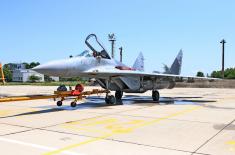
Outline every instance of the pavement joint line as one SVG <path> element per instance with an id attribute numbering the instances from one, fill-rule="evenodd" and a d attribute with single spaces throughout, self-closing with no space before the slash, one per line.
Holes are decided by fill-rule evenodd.
<path id="1" fill-rule="evenodd" d="M 106 113 L 97 113 L 102 115 L 98 116 L 96 116 L 88 118 L 80 119 L 72 121 L 68 121 L 60 123 L 53 125 L 42 127 L 36 129 L 42 129 L 50 127 L 54 127 L 60 125 L 68 123 L 71 123 L 79 121 L 83 121 L 95 119 L 105 117 L 110 115 L 114 115 L 122 112 L 134 111 L 135 110 L 148 108 L 150 107 L 145 107 L 141 108 L 137 108 L 123 111 L 119 112 L 116 112 L 112 114 Z M 92 112 L 85 112 L 88 113 L 94 113 Z"/>
<path id="2" fill-rule="evenodd" d="M 48 152 L 42 155 L 51 155 L 58 154 L 65 151 L 87 144 L 98 141 L 99 140 L 103 140 L 114 135 L 121 134 L 123 134 L 123 132 L 113 132 L 113 133 L 101 136 L 96 138 L 92 138 L 89 140 L 84 141 L 79 143 L 69 145 L 59 149 L 55 151 Z M 135 129 L 149 125 L 153 124 L 158 123 L 169 118 L 188 113 L 199 109 L 204 107 L 199 106 L 195 106 L 188 109 L 184 110 L 183 110 L 179 112 L 174 113 L 164 117 L 157 119 L 142 123 L 142 124 L 134 126 L 134 127 L 127 128 L 127 131 L 130 132 L 134 130 Z"/>
<path id="3" fill-rule="evenodd" d="M 77 136 L 87 137 L 92 138 L 99 138 L 97 136 L 93 136 L 80 134 L 68 132 L 54 130 L 52 129 L 53 130 L 49 129 L 37 129 L 40 130 L 52 132 L 66 134 Z"/>
<path id="4" fill-rule="evenodd" d="M 106 139 L 106 138 L 111 136 L 115 134 L 109 134 L 95 138 L 85 141 L 81 142 L 77 144 L 73 144 L 60 149 L 49 152 L 48 152 L 42 155 L 51 155 L 61 153 L 65 151 L 70 150 L 70 149 L 78 147 L 78 146 L 87 144 L 93 142 L 100 140 Z"/>
<path id="5" fill-rule="evenodd" d="M 144 146 L 149 147 L 159 148 L 164 149 L 183 152 L 190 153 L 194 153 L 191 151 L 181 150 L 177 149 L 164 147 L 151 145 L 144 144 L 131 142 L 118 140 L 116 139 L 106 138 L 108 139 L 104 139 L 102 140 L 113 141 L 118 142 L 131 144 Z M 91 138 L 100 138 L 96 136 L 85 135 L 79 134 L 68 132 L 59 131 L 46 129 L 39 129 L 42 130 L 53 132 L 59 133 L 72 135 L 77 136 L 79 136 Z M 205 155 L 209 155 L 211 154 L 198 153 L 197 154 Z"/>
<path id="6" fill-rule="evenodd" d="M 47 151 L 52 151 L 57 149 L 57 148 L 45 146 L 37 144 L 29 143 L 17 140 L 10 139 L 6 138 L 0 137 L 0 141 L 11 143 L 21 145 L 30 147 L 39 149 Z M 84 155 L 82 154 L 69 151 L 65 151 L 61 153 L 64 153 L 62 154 L 71 155 Z"/>
<path id="7" fill-rule="evenodd" d="M 132 142 L 118 140 L 112 139 L 107 138 L 109 139 L 104 139 L 106 140 L 115 141 L 125 143 L 138 145 L 150 147 L 158 148 L 170 150 L 183 152 L 188 153 L 194 153 L 191 151 L 189 151 L 177 149 L 164 147 L 158 146 L 149 145 Z M 195 153 L 195 155 L 199 154 L 202 155 L 210 155 L 212 154 L 199 153 Z"/>
<path id="8" fill-rule="evenodd" d="M 201 149 L 203 147 L 208 143 L 219 134 L 226 128 L 235 122 L 235 119 L 233 120 L 229 123 L 226 125 L 215 134 L 207 140 L 195 150 L 192 154 L 192 155 L 196 153 L 197 153 L 197 151 Z"/>
<path id="9" fill-rule="evenodd" d="M 65 122 L 52 125 L 42 127 L 38 127 L 32 128 L 34 127 L 25 126 L 10 124 L 2 122 L 0 122 L 0 124 L 2 124 L 21 127 L 28 128 L 30 128 L 30 130 L 26 130 L 18 132 L 10 133 L 11 134 L 0 135 L 1 136 L 6 136 L 14 134 L 17 134 L 30 131 L 37 130 L 44 130 L 53 132 L 57 132 L 59 131 L 49 130 L 44 129 L 47 128 L 56 126 L 67 123 L 69 122 Z M 77 120 L 75 121 L 83 121 L 87 120 L 94 119 L 107 116 L 111 114 L 104 114 L 106 115 L 102 115 L 88 118 Z M 130 111 L 138 109 L 144 109 L 142 108 L 134 108 L 136 109 L 126 110 L 125 109 L 125 113 L 127 111 Z M 91 136 L 88 136 L 84 135 L 80 135 L 76 134 L 79 136 L 92 137 Z M 71 134 L 71 133 L 64 132 L 64 133 Z M 93 137 L 91 138 L 96 138 L 98 137 Z M 146 108 L 148 107 L 143 107 Z M 72 122 L 74 122 L 73 120 Z M 74 135 L 76 135 L 75 133 Z"/>
<path id="10" fill-rule="evenodd" d="M 158 146 L 151 145 L 138 143 L 126 141 L 119 140 L 113 139 L 112 139 L 109 138 L 104 140 L 108 140 L 118 142 L 124 143 L 137 145 L 149 147 L 157 148 L 169 150 L 183 152 L 188 153 L 192 153 L 192 151 L 183 150 L 171 148 Z"/>
<path id="11" fill-rule="evenodd" d="M 122 114 L 109 114 L 111 115 L 118 116 L 122 116 L 135 117 L 150 118 L 155 119 L 160 118 L 162 117 L 158 117 L 144 116 L 130 115 Z M 189 120 L 175 119 L 167 119 L 169 120 L 182 121 L 186 122 L 190 122 L 195 123 L 193 122 L 198 123 L 211 124 L 218 123 L 216 122 L 210 122 L 196 121 Z M 95 113 L 97 112 L 87 112 L 90 113 Z M 98 114 L 102 114 L 103 113 L 96 113 Z"/>
<path id="12" fill-rule="evenodd" d="M 12 126 L 21 127 L 27 128 L 34 129 L 36 128 L 25 126 L 12 124 L 1 122 L 0 123 L 1 124 Z"/>
<path id="13" fill-rule="evenodd" d="M 210 154 L 198 153 L 193 153 L 193 155 L 212 155 Z"/>
<path id="14" fill-rule="evenodd" d="M 6 136 L 13 135 L 26 132 L 36 130 L 34 129 L 28 129 L 30 130 L 25 130 L 11 133 L 0 135 L 1 136 Z"/>

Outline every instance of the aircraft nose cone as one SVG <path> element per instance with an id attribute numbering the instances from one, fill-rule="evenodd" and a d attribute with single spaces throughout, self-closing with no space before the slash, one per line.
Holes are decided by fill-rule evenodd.
<path id="1" fill-rule="evenodd" d="M 55 62 L 51 62 L 53 63 L 48 63 L 37 66 L 32 69 L 33 70 L 39 73 L 51 76 L 59 76 L 64 73 L 67 71 L 65 70 L 67 70 L 65 65 Z"/>

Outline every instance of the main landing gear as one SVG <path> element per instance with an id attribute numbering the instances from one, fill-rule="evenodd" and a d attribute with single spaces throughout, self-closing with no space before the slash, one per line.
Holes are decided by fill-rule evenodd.
<path id="1" fill-rule="evenodd" d="M 123 92 L 118 90 L 118 91 L 115 92 L 115 96 L 111 95 L 110 96 L 107 92 L 105 99 L 106 104 L 113 104 L 122 103 L 121 98 L 122 100 Z"/>
<path id="2" fill-rule="evenodd" d="M 152 97 L 153 101 L 155 101 L 159 102 L 160 96 L 159 91 L 155 90 L 153 90 L 152 93 Z"/>
<path id="3" fill-rule="evenodd" d="M 105 100 L 106 104 L 115 104 L 116 102 L 116 98 L 112 95 L 106 95 Z"/>

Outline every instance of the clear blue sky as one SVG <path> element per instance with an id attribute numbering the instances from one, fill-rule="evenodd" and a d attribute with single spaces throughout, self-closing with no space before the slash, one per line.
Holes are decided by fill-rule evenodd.
<path id="1" fill-rule="evenodd" d="M 209 73 L 213 70 L 217 70 L 221 68 L 221 46 L 219 42 L 222 38 L 226 38 L 226 60 L 225 67 L 235 67 L 235 0 L 175 0 L 120 0 L 116 1 L 104 0 L 91 0 L 87 1 L 73 0 L 0 0 L 0 62 L 6 63 L 11 62 L 25 62 L 38 61 L 42 63 L 55 59 L 65 58 L 71 55 L 76 55 L 88 48 L 84 43 L 85 37 L 91 33 L 96 33 L 107 49 L 110 49 L 110 44 L 107 37 L 108 33 L 115 33 L 117 38 L 116 48 L 123 46 L 124 50 L 124 62 L 131 66 L 140 51 L 144 53 L 145 59 L 145 66 L 147 71 L 158 70 L 162 70 L 162 63 L 171 64 L 178 51 L 182 48 L 184 52 L 182 74 L 193 75 L 199 70 Z"/>

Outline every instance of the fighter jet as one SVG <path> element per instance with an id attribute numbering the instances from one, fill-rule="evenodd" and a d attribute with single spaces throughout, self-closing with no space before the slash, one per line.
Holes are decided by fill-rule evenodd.
<path id="1" fill-rule="evenodd" d="M 91 34 L 85 39 L 85 44 L 89 47 L 91 51 L 84 51 L 79 55 L 75 57 L 61 60 L 52 61 L 38 66 L 32 69 L 40 73 L 51 76 L 68 77 L 78 77 L 95 78 L 101 87 L 107 90 L 115 91 L 115 97 L 109 93 L 106 94 L 105 101 L 108 104 L 115 104 L 117 100 L 122 100 L 123 92 L 128 93 L 143 93 L 149 90 L 153 91 L 152 92 L 152 97 L 153 101 L 159 101 L 160 95 L 158 89 L 171 89 L 175 87 L 176 79 L 181 78 L 195 78 L 204 80 L 208 80 L 211 78 L 195 77 L 183 76 L 179 75 L 181 70 L 183 53 L 184 52 L 180 51 L 170 68 L 168 66 L 166 72 L 162 73 L 150 72 L 144 72 L 144 58 L 142 52 L 138 57 L 132 67 L 130 67 L 110 57 L 107 51 L 104 47 L 98 40 L 95 34 Z M 95 39 L 101 49 L 101 50 L 95 49 L 90 43 L 91 38 Z"/>

